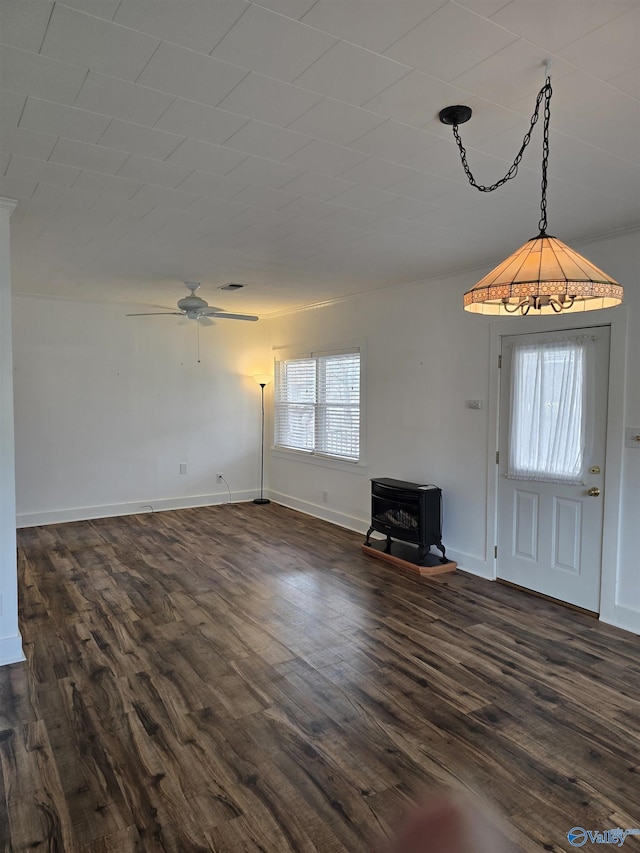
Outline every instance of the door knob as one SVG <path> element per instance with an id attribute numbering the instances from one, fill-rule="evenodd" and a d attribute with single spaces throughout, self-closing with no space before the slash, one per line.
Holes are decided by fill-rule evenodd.
<path id="1" fill-rule="evenodd" d="M 598 497 L 600 494 L 600 489 L 596 486 L 591 486 L 587 491 L 587 495 L 593 497 Z"/>

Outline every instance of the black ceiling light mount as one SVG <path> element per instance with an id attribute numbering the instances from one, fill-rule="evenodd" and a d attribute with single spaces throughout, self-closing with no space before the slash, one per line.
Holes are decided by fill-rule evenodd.
<path id="1" fill-rule="evenodd" d="M 551 63 L 547 60 L 544 64 L 547 73 L 545 85 L 539 91 L 529 129 L 513 162 L 504 177 L 489 186 L 478 184 L 471 171 L 457 126 L 470 120 L 472 109 L 462 105 L 449 106 L 439 111 L 440 122 L 451 126 L 460 154 L 462 164 L 470 184 L 481 192 L 492 192 L 515 177 L 539 116 L 541 106 L 544 101 L 542 174 L 539 233 L 499 265 L 464 295 L 464 309 L 474 313 L 506 315 L 515 314 L 526 315 L 531 311 L 543 314 L 584 311 L 613 307 L 623 301 L 623 289 L 621 285 L 557 238 L 547 235 L 547 202 L 546 197 L 548 178 L 550 105 L 552 92 L 551 81 L 548 71 Z"/>
<path id="2" fill-rule="evenodd" d="M 468 122 L 472 115 L 472 109 L 465 105 L 453 105 L 443 108 L 439 113 L 439 119 L 443 124 L 456 126 Z"/>

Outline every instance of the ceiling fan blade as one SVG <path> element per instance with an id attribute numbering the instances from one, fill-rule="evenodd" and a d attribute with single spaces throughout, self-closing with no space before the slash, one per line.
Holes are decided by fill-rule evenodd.
<path id="1" fill-rule="evenodd" d="M 204 316 L 226 319 L 242 320 L 247 321 L 256 321 L 260 318 L 254 315 L 238 314 L 225 312 L 215 311 L 209 312 L 204 312 Z"/>
<path id="2" fill-rule="evenodd" d="M 161 316 L 172 315 L 183 316 L 183 312 L 167 311 L 165 312 L 150 312 L 140 313 L 128 314 L 125 316 Z"/>

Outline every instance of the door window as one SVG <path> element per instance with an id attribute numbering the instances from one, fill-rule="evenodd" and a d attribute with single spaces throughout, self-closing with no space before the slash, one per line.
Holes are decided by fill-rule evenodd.
<path id="1" fill-rule="evenodd" d="M 586 440 L 587 376 L 587 356 L 589 339 L 585 337 L 562 341 L 552 341 L 545 343 L 518 343 L 513 346 L 510 416 L 511 420 L 509 450 L 508 477 L 521 480 L 575 484 L 582 483 Z"/>

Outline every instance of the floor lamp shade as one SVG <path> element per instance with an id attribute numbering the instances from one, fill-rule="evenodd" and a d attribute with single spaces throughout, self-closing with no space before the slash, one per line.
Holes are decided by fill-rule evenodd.
<path id="1" fill-rule="evenodd" d="M 271 382 L 272 378 L 271 374 L 256 374 L 253 378 L 259 384 L 261 391 L 261 456 L 260 479 L 260 497 L 252 501 L 257 504 L 270 504 L 269 498 L 264 498 L 264 494 L 263 490 L 264 486 L 264 429 L 265 425 L 264 410 L 264 392 L 265 386 Z"/>

